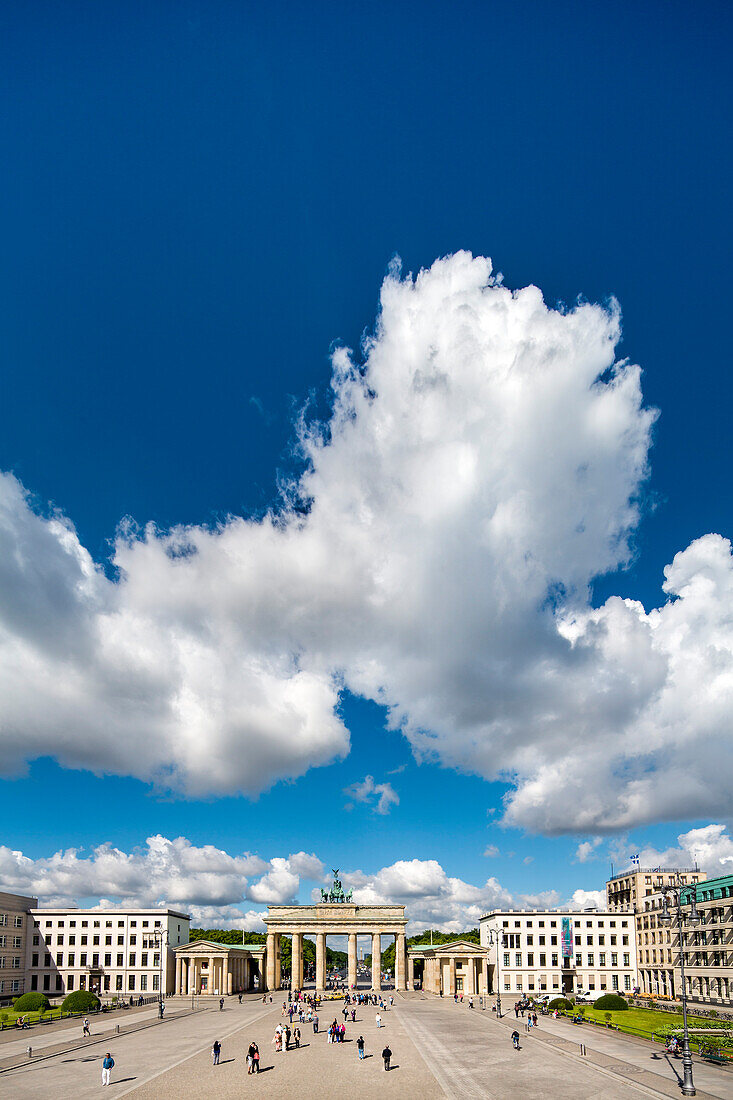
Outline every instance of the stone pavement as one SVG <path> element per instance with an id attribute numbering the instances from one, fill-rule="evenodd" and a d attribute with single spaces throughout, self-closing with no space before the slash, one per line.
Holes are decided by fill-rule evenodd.
<path id="1" fill-rule="evenodd" d="M 32 1047 L 35 1055 L 53 1048 L 90 1044 L 82 1032 L 82 1016 L 71 1021 L 64 1020 L 49 1024 L 37 1024 L 25 1030 L 4 1030 L 0 1035 L 0 1068 L 4 1068 L 19 1056 L 24 1056 L 28 1046 Z M 158 1005 L 117 1011 L 109 1014 L 89 1014 L 91 1041 L 114 1034 L 118 1026 L 122 1030 L 152 1022 L 157 1019 L 158 1009 Z M 180 1005 L 171 1014 L 181 1011 Z"/>
<path id="2" fill-rule="evenodd" d="M 101 1089 L 101 1059 L 108 1045 L 116 1061 L 109 1095 L 137 1100 L 204 1100 L 226 1100 L 250 1091 L 278 1100 L 293 1097 L 343 1098 L 344 1094 L 358 1095 L 361 1100 L 397 1096 L 404 1100 L 437 1100 L 446 1096 L 470 1100 L 541 1100 L 560 1095 L 566 1100 L 629 1100 L 638 1096 L 668 1096 L 669 1079 L 651 1073 L 641 1081 L 624 1079 L 618 1052 L 611 1051 L 604 1066 L 549 1045 L 556 1042 L 578 1048 L 557 1033 L 527 1036 L 522 1033 L 522 1049 L 517 1053 L 509 1041 L 514 1019 L 499 1022 L 489 1013 L 418 994 L 397 995 L 394 1009 L 382 1012 L 385 1027 L 376 1029 L 374 1009 L 358 1009 L 356 1025 L 347 1024 L 347 1043 L 327 1044 L 327 1021 L 338 1015 L 342 1002 L 325 1003 L 320 1014 L 322 1032 L 314 1036 L 310 1026 L 302 1025 L 302 1049 L 276 1054 L 270 1040 L 281 1017 L 280 1002 L 264 1005 L 259 998 L 249 998 L 239 1007 L 235 998 L 228 999 L 224 1013 L 214 1008 L 172 1018 L 102 1044 L 43 1059 L 27 1067 L 0 1073 L 0 1095 L 21 1099 L 87 1100 Z M 263 1070 L 259 1077 L 246 1075 L 246 1049 L 254 1038 L 261 1049 Z M 393 1052 L 393 1071 L 384 1073 L 380 1052 L 387 1041 Z M 222 1063 L 213 1067 L 210 1052 L 215 1037 L 222 1041 Z M 361 1034 L 365 1037 L 368 1058 L 359 1063 L 355 1039 Z M 720 1090 L 698 1096 L 733 1097 L 733 1091 Z M 616 1034 L 601 1038 L 623 1043 Z M 648 1080 L 659 1083 L 660 1089 L 649 1087 Z"/>
<path id="3" fill-rule="evenodd" d="M 680 1095 L 679 1083 L 682 1077 L 682 1061 L 666 1055 L 662 1047 L 637 1037 L 588 1025 L 575 1026 L 565 1018 L 539 1017 L 539 1027 L 526 1034 L 526 1018 L 515 1019 L 513 1010 L 504 1015 L 500 1024 L 489 1010 L 482 1012 L 478 1006 L 472 1010 L 467 1008 L 467 1003 L 454 1005 L 451 998 L 447 1004 L 454 1013 L 476 1015 L 492 1026 L 503 1027 L 509 1035 L 516 1027 L 526 1044 L 540 1043 L 584 1064 L 590 1063 L 622 1080 L 627 1080 L 646 1087 L 663 1096 L 676 1097 Z M 698 1095 L 704 1100 L 708 1097 L 733 1100 L 733 1069 L 711 1065 L 693 1055 L 693 1074 Z M 585 1046 L 587 1054 L 580 1058 L 580 1044 Z"/>

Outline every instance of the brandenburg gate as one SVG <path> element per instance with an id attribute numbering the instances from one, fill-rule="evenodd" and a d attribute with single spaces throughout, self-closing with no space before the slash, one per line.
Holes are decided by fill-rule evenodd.
<path id="1" fill-rule="evenodd" d="M 322 901 L 309 905 L 270 906 L 264 921 L 267 928 L 266 967 L 266 985 L 268 990 L 279 989 L 281 982 L 281 936 L 292 936 L 292 988 L 303 988 L 303 937 L 315 939 L 316 955 L 315 984 L 317 991 L 326 990 L 326 940 L 328 935 L 346 936 L 348 944 L 348 961 L 347 982 L 349 987 L 357 986 L 357 939 L 359 935 L 371 937 L 372 972 L 372 989 L 381 990 L 381 936 L 389 935 L 395 936 L 395 986 L 397 990 L 406 990 L 406 926 L 405 907 L 396 905 L 360 905 L 352 901 L 352 892 L 344 893 L 335 869 L 333 889 L 321 892 Z"/>

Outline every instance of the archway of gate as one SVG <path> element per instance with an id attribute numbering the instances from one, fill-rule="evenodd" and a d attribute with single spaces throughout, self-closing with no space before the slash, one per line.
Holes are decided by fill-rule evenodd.
<path id="1" fill-rule="evenodd" d="M 347 945 L 347 966 L 346 983 L 349 988 L 358 988 L 358 950 L 360 937 L 369 937 L 372 957 L 371 988 L 379 991 L 382 987 L 381 960 L 382 936 L 395 936 L 395 989 L 406 990 L 406 945 L 405 930 L 407 922 L 403 906 L 362 906 L 352 902 L 340 901 L 294 906 L 270 906 L 264 919 L 267 929 L 267 942 L 265 964 L 266 983 L 269 990 L 279 989 L 284 981 L 282 962 L 282 938 L 290 935 L 292 944 L 290 984 L 295 988 L 303 988 L 306 975 L 303 957 L 303 939 L 315 940 L 315 969 L 314 982 L 316 990 L 325 991 L 328 986 L 326 948 L 328 936 L 344 937 Z"/>

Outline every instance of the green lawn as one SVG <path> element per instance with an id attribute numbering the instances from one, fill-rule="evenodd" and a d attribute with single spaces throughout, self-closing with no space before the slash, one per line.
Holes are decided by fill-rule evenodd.
<path id="1" fill-rule="evenodd" d="M 670 1027 L 683 1027 L 682 1014 L 639 1008 L 630 1008 L 624 1011 L 610 1012 L 611 1025 L 629 1033 L 651 1038 L 653 1033 L 658 1033 Z M 688 1017 L 688 1028 L 698 1027 L 711 1026 L 726 1027 L 727 1021 L 717 1021 L 712 1018 Z M 585 1006 L 584 1017 L 602 1025 L 606 1024 L 606 1012 L 598 1011 L 589 1006 Z"/>
<path id="2" fill-rule="evenodd" d="M 18 1013 L 12 1007 L 4 1008 L 0 1008 L 0 1018 L 3 1028 L 15 1025 L 16 1020 L 19 1015 L 26 1017 L 29 1024 L 37 1023 L 39 1018 L 39 1012 L 26 1012 Z M 62 1010 L 58 1007 L 52 1008 L 43 1014 L 43 1019 L 47 1020 L 59 1018 Z"/>

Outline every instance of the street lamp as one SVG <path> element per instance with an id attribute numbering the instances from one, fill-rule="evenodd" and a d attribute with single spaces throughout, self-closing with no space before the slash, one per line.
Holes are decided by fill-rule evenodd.
<path id="1" fill-rule="evenodd" d="M 681 1091 L 684 1096 L 696 1096 L 692 1073 L 692 1060 L 689 1045 L 687 1010 L 687 996 L 684 963 L 685 950 L 684 933 L 684 925 L 697 926 L 701 920 L 696 905 L 696 887 L 692 886 L 690 910 L 685 912 L 682 905 L 682 884 L 678 872 L 674 885 L 661 887 L 664 898 L 664 908 L 658 919 L 660 924 L 671 925 L 672 916 L 669 910 L 670 898 L 676 914 L 680 945 L 680 962 L 684 1034 L 683 1043 L 683 1069 L 684 1077 Z"/>
<path id="2" fill-rule="evenodd" d="M 155 945 L 159 952 L 159 960 L 158 964 L 159 972 L 159 996 L 158 1000 L 159 1004 L 159 1018 L 162 1019 L 163 1013 L 163 948 L 167 947 L 168 939 L 168 928 L 157 927 L 153 929 L 153 933 Z"/>
<path id="3" fill-rule="evenodd" d="M 506 944 L 504 933 L 498 929 L 488 929 L 488 946 L 492 947 L 496 944 L 497 952 L 497 964 L 496 968 L 497 986 L 497 1018 L 501 1019 L 501 1002 L 499 972 L 499 960 L 500 950 L 504 948 Z M 487 953 L 487 964 L 488 962 L 488 951 Z"/>

